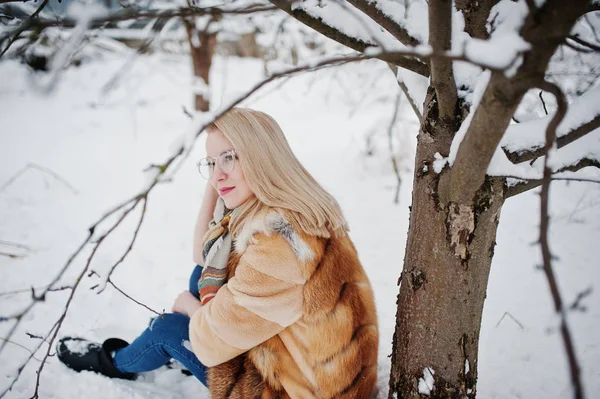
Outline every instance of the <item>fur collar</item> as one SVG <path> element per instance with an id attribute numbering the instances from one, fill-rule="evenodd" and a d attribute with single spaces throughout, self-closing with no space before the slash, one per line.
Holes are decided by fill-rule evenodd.
<path id="1" fill-rule="evenodd" d="M 315 255 L 310 247 L 302 237 L 304 233 L 296 231 L 288 220 L 290 216 L 286 211 L 272 208 L 267 211 L 262 212 L 244 225 L 243 229 L 238 233 L 234 240 L 234 251 L 238 254 L 242 254 L 250 244 L 254 243 L 253 235 L 261 233 L 267 235 L 276 234 L 280 234 L 291 246 L 299 260 L 303 262 L 309 261 L 313 259 Z"/>

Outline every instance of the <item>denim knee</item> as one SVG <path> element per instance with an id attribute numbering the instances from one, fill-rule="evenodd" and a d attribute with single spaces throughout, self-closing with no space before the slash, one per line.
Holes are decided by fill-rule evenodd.
<path id="1" fill-rule="evenodd" d="M 176 313 L 166 313 L 151 319 L 148 328 L 152 335 L 162 338 L 160 339 L 178 338 L 187 337 L 189 334 L 188 330 L 190 318 L 188 316 Z"/>

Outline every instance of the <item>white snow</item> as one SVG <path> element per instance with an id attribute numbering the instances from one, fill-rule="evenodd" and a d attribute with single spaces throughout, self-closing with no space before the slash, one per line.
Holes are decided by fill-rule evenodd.
<path id="1" fill-rule="evenodd" d="M 348 36 L 361 40 L 389 51 L 402 49 L 404 46 L 388 32 L 384 30 L 372 20 L 349 4 L 343 2 L 328 0 L 308 0 L 301 2 L 295 2 L 291 5 L 293 10 L 300 9 L 312 16 L 321 19 L 327 24 L 339 30 Z"/>
<path id="2" fill-rule="evenodd" d="M 454 137 L 450 148 L 450 152 L 448 158 L 448 162 L 451 166 L 453 165 L 460 146 L 470 126 L 471 122 L 487 86 L 491 75 L 491 71 L 484 71 L 479 77 L 476 82 L 476 84 L 470 99 L 472 104 L 471 106 L 471 110 L 465 120 L 461 125 Z"/>
<path id="3" fill-rule="evenodd" d="M 506 76 L 512 76 L 516 70 L 515 65 L 518 66 L 517 60 L 520 55 L 531 48 L 531 45 L 523 40 L 521 36 L 516 32 L 507 32 L 501 35 L 499 34 L 493 34 L 489 40 L 482 40 L 468 37 L 465 33 L 466 38 L 462 42 L 456 41 L 456 46 L 459 50 L 458 54 L 466 56 L 470 60 L 474 62 L 491 68 L 502 69 L 507 69 Z"/>
<path id="4" fill-rule="evenodd" d="M 108 210 L 136 194 L 153 179 L 142 171 L 151 164 L 161 164 L 183 146 L 188 157 L 177 162 L 176 171 L 168 171 L 171 182 L 157 186 L 149 196 L 146 217 L 133 250 L 112 276 L 116 286 L 157 311 L 169 310 L 176 295 L 186 288 L 192 264 L 192 231 L 206 183 L 199 175 L 193 162 L 205 154 L 202 134 L 192 146 L 199 131 L 219 110 L 263 78 L 264 64 L 256 60 L 215 57 L 211 77 L 213 107 L 210 114 L 194 114 L 191 120 L 181 109 L 193 110 L 191 63 L 187 57 L 157 53 L 142 56 L 119 76 L 119 84 L 107 92 L 103 88 L 123 66 L 123 54 L 116 54 L 66 70 L 55 90 L 45 97 L 31 90 L 32 73 L 25 66 L 12 61 L 0 62 L 0 86 L 0 160 L 0 187 L 31 161 L 50 169 L 76 189 L 78 194 L 50 175 L 31 170 L 0 191 L 0 253 L 13 251 L 4 241 L 26 244 L 29 250 L 19 249 L 24 258 L 0 257 L 0 293 L 25 288 L 25 293 L 0 296 L 0 315 L 14 314 L 30 302 L 29 287 L 46 285 L 88 234 L 87 229 Z M 266 87 L 243 104 L 272 114 L 282 127 L 297 156 L 318 181 L 338 199 L 349 221 L 352 237 L 375 292 L 380 331 L 377 399 L 387 398 L 391 343 L 395 325 L 397 285 L 408 226 L 415 144 L 418 128 L 412 111 L 405 100 L 393 133 L 403 180 L 399 205 L 392 204 L 396 182 L 387 148 L 387 134 L 398 83 L 383 63 L 371 61 L 298 76 Z M 539 247 L 531 244 L 539 238 L 539 197 L 533 191 L 508 200 L 502 211 L 483 317 L 478 363 L 478 394 L 483 398 L 523 397 L 557 399 L 570 396 L 570 383 L 560 336 L 553 321 L 553 309 L 545 277 L 536 267 L 540 262 Z M 550 238 L 557 278 L 566 303 L 571 303 L 579 292 L 600 281 L 597 265 L 600 228 L 600 186 L 557 182 L 552 184 Z M 149 398 L 210 397 L 196 379 L 163 367 L 134 381 L 111 380 L 89 372 L 73 373 L 51 356 L 41 376 L 40 397 L 101 399 L 106 397 Z M 109 287 L 100 295 L 89 289 L 100 282 L 98 276 L 84 277 L 59 335 L 80 336 L 98 343 L 111 336 L 132 340 L 147 326 L 152 314 Z M 594 293 L 584 300 L 589 311 L 568 314 L 588 396 L 600 390 L 597 331 L 600 327 L 600 297 Z M 49 293 L 45 302 L 38 303 L 14 336 L 12 341 L 32 349 L 38 343 L 24 333 L 45 334 L 59 317 L 69 291 Z M 136 211 L 104 242 L 91 266 L 103 277 L 127 247 L 140 216 Z M 0 355 L 0 392 L 8 385 L 29 352 L 16 345 L 8 344 Z M 32 396 L 39 361 L 32 360 L 6 399 Z M 58 285 L 71 284 L 91 253 L 88 247 L 74 262 Z M 513 323 L 496 324 L 506 311 L 525 326 L 523 330 Z M 431 386 L 432 372 L 422 372 L 423 390 Z M 0 336 L 5 337 L 10 325 L 0 322 Z M 39 360 L 48 348 L 44 345 L 36 355 Z"/>
<path id="5" fill-rule="evenodd" d="M 448 158 L 444 157 L 438 152 L 434 153 L 434 158 L 433 165 L 435 173 L 439 174 L 448 163 Z"/>
<path id="6" fill-rule="evenodd" d="M 83 355 L 87 353 L 92 349 L 96 349 L 100 348 L 100 345 L 96 343 L 91 343 L 85 340 L 65 340 L 64 343 L 70 353 L 76 354 Z"/>
<path id="7" fill-rule="evenodd" d="M 422 377 L 419 378 L 418 385 L 418 393 L 426 395 L 430 395 L 434 387 L 434 377 L 435 371 L 431 367 L 427 367 L 423 369 Z"/>
<path id="8" fill-rule="evenodd" d="M 183 340 L 182 343 L 183 346 L 188 350 L 192 352 L 193 352 L 193 350 L 191 344 L 189 340 Z"/>
<path id="9" fill-rule="evenodd" d="M 502 147 L 511 152 L 518 153 L 525 150 L 542 148 L 545 144 L 545 136 L 547 126 L 554 116 L 555 112 L 553 112 L 547 116 L 531 121 L 511 124 L 507 130 L 501 142 Z M 569 104 L 567 112 L 564 118 L 558 127 L 556 133 L 558 139 L 584 124 L 600 116 L 600 86 L 589 91 Z"/>

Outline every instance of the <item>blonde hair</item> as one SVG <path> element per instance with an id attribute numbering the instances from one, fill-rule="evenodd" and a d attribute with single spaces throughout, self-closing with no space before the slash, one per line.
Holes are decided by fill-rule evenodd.
<path id="1" fill-rule="evenodd" d="M 230 225 L 230 229 L 234 236 L 242 229 L 246 221 L 271 207 L 288 210 L 292 220 L 288 220 L 294 226 L 309 234 L 324 237 L 347 233 L 347 223 L 337 202 L 311 175 L 301 164 L 293 153 L 280 127 L 274 119 L 265 113 L 245 108 L 232 108 L 218 119 L 206 129 L 210 134 L 217 129 L 231 142 L 237 153 L 246 181 L 256 197 L 235 209 Z"/>

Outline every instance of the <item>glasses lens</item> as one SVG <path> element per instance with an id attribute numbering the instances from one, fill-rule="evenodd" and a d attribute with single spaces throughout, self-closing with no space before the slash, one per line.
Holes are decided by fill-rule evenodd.
<path id="1" fill-rule="evenodd" d="M 219 166 L 223 172 L 228 173 L 232 172 L 234 168 L 235 164 L 235 153 L 232 151 L 226 151 L 219 154 L 218 159 Z"/>
<path id="2" fill-rule="evenodd" d="M 211 179 L 214 168 L 214 164 L 212 160 L 206 158 L 202 158 L 197 164 L 199 172 L 203 178 L 208 179 L 206 180 Z"/>

